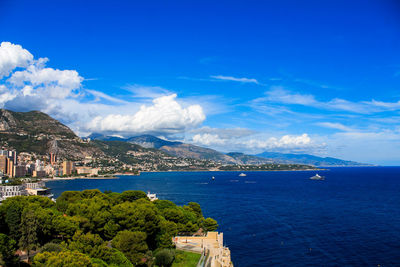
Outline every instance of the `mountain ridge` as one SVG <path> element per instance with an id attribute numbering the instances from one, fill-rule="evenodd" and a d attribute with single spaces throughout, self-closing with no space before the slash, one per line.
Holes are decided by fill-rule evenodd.
<path id="1" fill-rule="evenodd" d="M 254 155 L 251 155 L 240 152 L 235 152 L 223 153 L 210 148 L 207 148 L 181 142 L 177 141 L 170 141 L 150 135 L 139 135 L 127 138 L 121 138 L 119 139 L 129 143 L 140 145 L 142 147 L 158 149 L 172 156 L 178 157 L 193 158 L 199 160 L 212 160 L 224 164 L 253 164 L 257 165 L 262 164 L 278 163 L 283 164 L 305 164 L 319 167 L 340 166 L 371 166 L 370 164 L 358 163 L 358 162 L 339 159 L 331 157 L 320 157 L 308 154 L 296 154 L 273 152 L 265 152 Z M 119 137 L 107 136 L 101 136 L 102 140 L 111 140 Z"/>
<path id="2" fill-rule="evenodd" d="M 270 152 L 266 151 L 261 153 L 255 155 L 255 156 L 279 161 L 282 163 L 290 163 L 307 164 L 318 167 L 351 166 L 373 166 L 370 164 L 362 163 L 330 157 L 321 157 L 313 155 L 307 154 L 282 153 L 278 152 Z"/>

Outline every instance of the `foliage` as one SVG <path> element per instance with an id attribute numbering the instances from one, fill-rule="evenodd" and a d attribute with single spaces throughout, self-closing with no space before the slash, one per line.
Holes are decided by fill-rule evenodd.
<path id="1" fill-rule="evenodd" d="M 64 251 L 62 252 L 45 252 L 37 254 L 34 258 L 33 263 L 34 266 L 41 267 L 49 266 L 56 267 L 89 267 L 93 266 L 91 258 L 87 255 L 84 254 L 77 251 Z"/>
<path id="2" fill-rule="evenodd" d="M 29 258 L 30 250 L 34 249 L 36 248 L 38 244 L 37 233 L 38 221 L 33 210 L 27 209 L 23 212 L 22 216 L 20 228 L 21 228 L 21 237 L 19 241 L 19 245 L 22 249 L 27 250 L 28 254 L 28 260 Z"/>
<path id="3" fill-rule="evenodd" d="M 215 231 L 218 227 L 217 221 L 215 221 L 215 220 L 211 218 L 208 218 L 203 221 L 203 226 L 204 230 L 209 231 Z"/>
<path id="4" fill-rule="evenodd" d="M 142 232 L 137 231 L 133 232 L 126 230 L 120 232 L 116 235 L 112 241 L 112 245 L 116 248 L 124 253 L 131 262 L 135 265 L 140 265 L 144 262 L 141 260 L 145 257 L 145 253 L 148 249 L 146 242 L 146 234 Z"/>
<path id="5" fill-rule="evenodd" d="M 120 194 L 120 199 L 123 201 L 128 201 L 132 202 L 141 198 L 147 199 L 147 196 L 145 192 L 141 191 L 138 191 L 131 190 L 127 191 L 124 191 L 124 192 Z"/>
<path id="6" fill-rule="evenodd" d="M 17 264 L 18 260 L 16 256 L 15 257 L 16 244 L 15 240 L 14 240 L 10 238 L 6 235 L 4 234 L 0 234 L 0 253 L 1 257 L 0 264 L 6 266 L 13 266 Z"/>
<path id="7" fill-rule="evenodd" d="M 49 242 L 50 243 L 46 243 L 42 248 L 41 251 L 44 252 L 60 252 L 66 249 L 65 248 L 63 245 L 57 243 Z"/>
<path id="8" fill-rule="evenodd" d="M 174 260 L 175 254 L 173 250 L 169 249 L 162 249 L 155 254 L 155 262 L 157 266 L 162 267 L 167 267 L 171 266 Z"/>
<path id="9" fill-rule="evenodd" d="M 173 248 L 172 237 L 181 234 L 192 234 L 202 228 L 207 231 L 215 230 L 218 226 L 216 221 L 210 218 L 204 219 L 201 209 L 199 204 L 192 202 L 185 206 L 178 206 L 171 201 L 159 200 L 152 202 L 148 199 L 145 193 L 140 191 L 127 191 L 123 193 L 117 193 L 111 192 L 103 193 L 98 190 L 85 190 L 81 192 L 66 191 L 58 198 L 56 203 L 44 197 L 32 196 L 21 196 L 5 199 L 0 207 L 0 252 L 3 263 L 9 262 L 7 266 L 12 266 L 14 251 L 18 248 L 29 251 L 36 248 L 40 251 L 33 259 L 33 266 L 121 266 L 125 267 L 138 266 L 151 266 L 156 258 L 163 259 L 163 266 L 167 266 L 169 249 Z"/>

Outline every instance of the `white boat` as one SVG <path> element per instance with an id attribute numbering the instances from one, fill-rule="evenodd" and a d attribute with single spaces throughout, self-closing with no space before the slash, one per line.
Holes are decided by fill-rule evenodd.
<path id="1" fill-rule="evenodd" d="M 241 177 L 243 177 L 248 176 L 244 173 L 240 173 L 239 176 Z"/>
<path id="2" fill-rule="evenodd" d="M 325 180 L 325 177 L 323 176 L 318 175 L 320 174 L 316 174 L 316 175 L 309 178 L 312 180 Z"/>
<path id="3" fill-rule="evenodd" d="M 215 180 L 215 178 L 216 177 L 212 176 L 212 180 Z"/>

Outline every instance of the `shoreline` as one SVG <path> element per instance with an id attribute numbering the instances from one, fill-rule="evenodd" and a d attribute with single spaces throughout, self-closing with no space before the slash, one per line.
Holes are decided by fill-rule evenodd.
<path id="1" fill-rule="evenodd" d="M 44 178 L 40 180 L 43 181 L 51 181 L 68 180 L 85 179 L 96 180 L 100 180 L 115 179 L 119 179 L 119 177 L 114 176 L 112 177 L 101 176 L 97 177 L 66 177 L 62 177 Z"/>
<path id="2" fill-rule="evenodd" d="M 208 172 L 212 173 L 223 172 L 242 172 L 240 173 L 247 172 L 273 172 L 294 171 L 329 171 L 329 169 L 305 169 L 303 170 L 181 170 L 159 171 L 142 171 L 139 173 L 162 173 L 183 172 Z M 91 177 L 64 177 L 44 178 L 40 180 L 45 182 L 50 181 L 74 180 L 80 179 L 97 180 L 119 179 L 119 176 L 140 176 L 140 174 L 131 174 L 115 173 L 114 176 L 106 177 L 107 176 Z"/>
<path id="3" fill-rule="evenodd" d="M 141 171 L 141 173 L 162 173 L 181 172 L 262 172 L 281 171 L 327 171 L 330 169 L 304 169 L 302 170 L 180 170 L 162 171 Z"/>

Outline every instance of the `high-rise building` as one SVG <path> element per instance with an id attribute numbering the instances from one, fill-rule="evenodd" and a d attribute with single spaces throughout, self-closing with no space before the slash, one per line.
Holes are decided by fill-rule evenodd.
<path id="1" fill-rule="evenodd" d="M 22 165 L 16 165 L 18 166 L 14 166 L 14 171 L 15 177 L 25 177 L 27 173 L 27 171 L 26 166 Z"/>
<path id="2" fill-rule="evenodd" d="M 50 164 L 53 165 L 57 162 L 57 157 L 55 153 L 50 153 Z"/>
<path id="3" fill-rule="evenodd" d="M 11 151 L 8 151 L 8 158 L 13 161 L 13 164 L 16 165 L 17 163 L 17 154 L 15 150 Z"/>
<path id="4" fill-rule="evenodd" d="M 2 174 L 6 174 L 7 172 L 7 155 L 0 155 L 0 171 L 4 173 Z"/>
<path id="5" fill-rule="evenodd" d="M 63 175 L 70 175 L 72 174 L 73 166 L 73 162 L 69 161 L 64 161 L 63 164 Z"/>
<path id="6" fill-rule="evenodd" d="M 7 170 L 6 174 L 10 177 L 15 177 L 14 167 L 14 163 L 13 159 L 9 158 L 7 158 Z"/>

